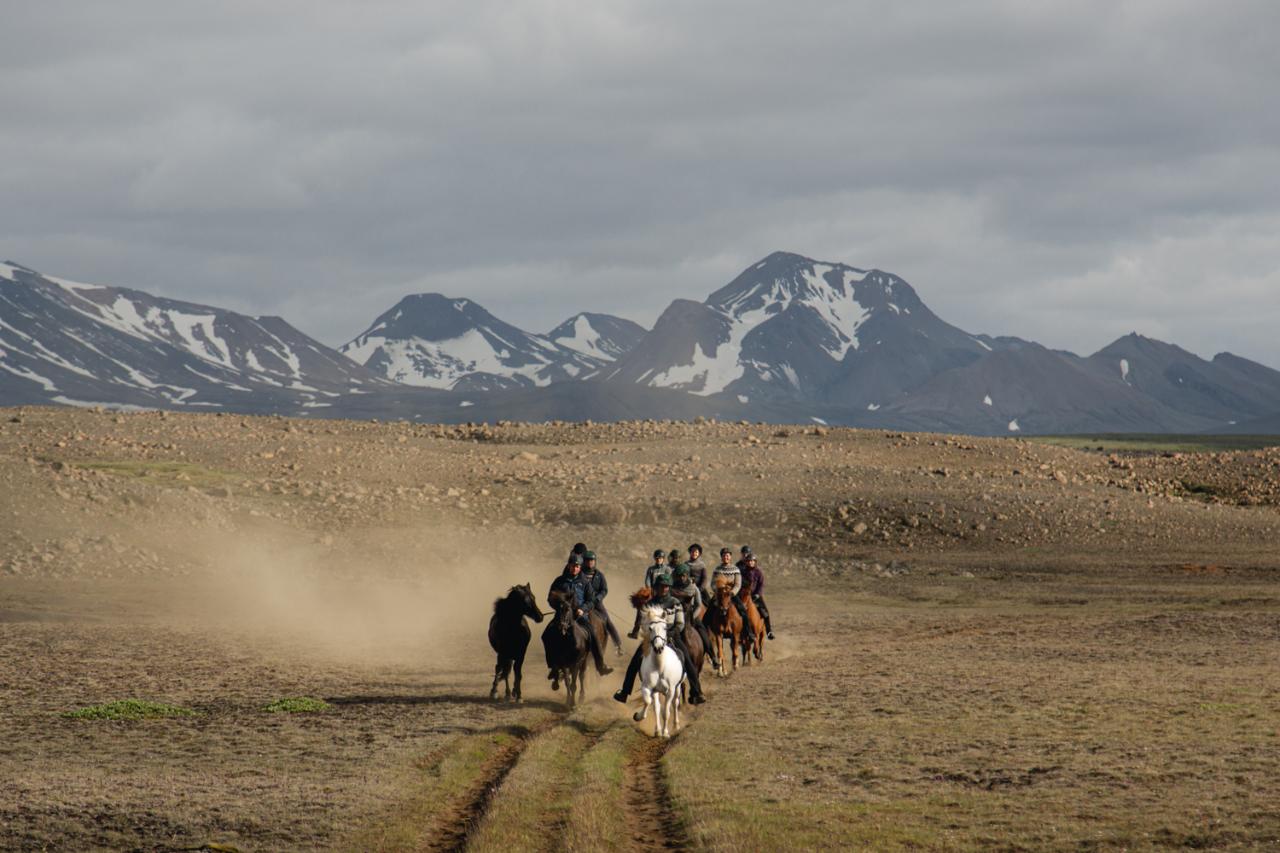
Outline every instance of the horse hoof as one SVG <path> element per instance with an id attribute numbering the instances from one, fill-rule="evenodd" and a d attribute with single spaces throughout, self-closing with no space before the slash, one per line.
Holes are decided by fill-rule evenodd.
<path id="1" fill-rule="evenodd" d="M 639 722 L 643 720 L 643 713 L 638 711 L 633 714 L 633 721 Z"/>
<path id="2" fill-rule="evenodd" d="M 553 691 L 558 691 L 559 687 L 559 683 L 558 680 L 557 680 L 552 683 L 551 687 Z"/>

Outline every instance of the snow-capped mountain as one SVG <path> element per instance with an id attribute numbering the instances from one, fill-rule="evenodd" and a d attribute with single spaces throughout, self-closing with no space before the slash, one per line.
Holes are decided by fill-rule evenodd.
<path id="1" fill-rule="evenodd" d="M 614 361 L 633 349 L 645 335 L 646 330 L 635 322 L 611 315 L 592 313 L 579 313 L 556 327 L 546 337 L 554 343 L 604 363 Z"/>
<path id="2" fill-rule="evenodd" d="M 217 308 L 161 298 L 137 290 L 80 283 L 45 275 L 11 262 L 0 265 L 0 398 L 7 403 L 105 404 L 171 408 L 234 408 L 240 411 L 328 409 L 332 400 L 350 393 L 369 393 L 388 383 L 275 317 L 251 317 Z"/>
<path id="3" fill-rule="evenodd" d="M 668 308 L 651 332 L 609 373 L 610 379 L 684 390 L 699 395 L 727 394 L 750 400 L 800 400 L 847 406 L 879 406 L 941 371 L 972 362 L 993 349 L 993 343 L 946 324 L 933 314 L 905 281 L 889 273 L 812 260 L 795 254 L 777 252 L 756 263 L 701 304 L 679 299 Z"/>
<path id="4" fill-rule="evenodd" d="M 500 321 L 473 301 L 429 294 L 406 297 L 337 353 L 280 320 L 156 297 L 140 291 L 67 282 L 12 263 L 0 264 L 0 405 L 44 403 L 431 420 L 710 417 L 1009 435 L 1035 433 L 1272 431 L 1280 419 L 1280 372 L 1225 352 L 1208 361 L 1161 341 L 1130 334 L 1086 358 L 1019 339 L 971 334 L 938 319 L 906 282 L 892 274 L 778 252 L 764 258 L 701 302 L 678 300 L 669 305 L 652 332 L 609 314 L 577 314 L 542 336 Z"/>
<path id="5" fill-rule="evenodd" d="M 604 341 L 589 320 L 582 323 L 582 337 L 566 335 L 572 347 L 505 323 L 471 300 L 450 298 L 439 294 L 409 295 L 383 314 L 364 332 L 340 348 L 345 355 L 390 380 L 414 386 L 481 393 L 523 387 L 543 387 L 553 382 L 587 378 L 595 374 L 607 359 L 588 350 Z"/>

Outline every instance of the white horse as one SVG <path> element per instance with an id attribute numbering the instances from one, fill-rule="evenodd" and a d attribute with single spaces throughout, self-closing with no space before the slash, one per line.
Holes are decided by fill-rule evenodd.
<path id="1" fill-rule="evenodd" d="M 667 627 L 662 608 L 647 608 L 644 612 L 644 639 L 647 649 L 642 661 L 639 675 L 641 697 L 644 703 L 634 717 L 637 722 L 645 720 L 652 705 L 655 715 L 655 737 L 669 737 L 679 729 L 679 709 L 685 673 L 680 655 L 668 644 Z"/>

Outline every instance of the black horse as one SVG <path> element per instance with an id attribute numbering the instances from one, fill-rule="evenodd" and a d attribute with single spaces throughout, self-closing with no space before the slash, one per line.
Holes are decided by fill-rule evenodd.
<path id="1" fill-rule="evenodd" d="M 560 680 L 565 682 L 568 707 L 573 708 L 577 700 L 585 697 L 585 672 L 590 650 L 590 641 L 586 629 L 575 618 L 573 601 L 569 597 L 553 592 L 549 599 L 555 606 L 555 617 L 542 634 L 547 663 L 552 675 L 552 689 L 557 691 Z"/>
<path id="2" fill-rule="evenodd" d="M 494 679 L 490 694 L 490 699 L 495 699 L 499 678 L 504 681 L 506 700 L 519 702 L 521 698 L 522 667 L 532 632 L 525 621 L 526 616 L 540 623 L 544 619 L 528 584 L 511 587 L 506 597 L 494 601 L 494 613 L 489 623 L 488 636 L 490 644 L 497 654 Z M 514 693 L 511 688 L 509 677 L 513 668 L 515 680 Z"/>

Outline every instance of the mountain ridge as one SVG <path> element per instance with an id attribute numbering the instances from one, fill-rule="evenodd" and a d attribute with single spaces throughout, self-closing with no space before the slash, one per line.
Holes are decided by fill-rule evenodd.
<path id="1" fill-rule="evenodd" d="M 934 314 L 908 282 L 889 272 L 774 251 L 702 300 L 675 299 L 650 330 L 609 314 L 577 312 L 545 334 L 532 333 L 499 319 L 473 300 L 430 293 L 406 295 L 339 350 L 328 348 L 274 316 L 255 317 L 124 288 L 68 282 L 10 261 L 0 265 L 0 404 L 43 403 L 151 408 L 203 407 L 212 410 L 447 420 L 544 418 L 570 420 L 628 417 L 716 417 L 974 433 L 1228 431 L 1246 423 L 1269 424 L 1280 410 L 1280 371 L 1224 351 L 1206 360 L 1177 346 L 1132 333 L 1085 357 L 1014 337 L 968 333 Z"/>

